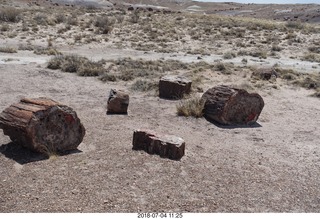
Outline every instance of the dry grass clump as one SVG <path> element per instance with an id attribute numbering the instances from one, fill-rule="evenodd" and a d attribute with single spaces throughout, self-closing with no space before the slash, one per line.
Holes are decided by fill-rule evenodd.
<path id="1" fill-rule="evenodd" d="M 257 57 L 262 59 L 266 59 L 267 57 L 267 51 L 266 51 L 262 49 L 263 50 L 259 50 L 255 49 L 257 50 L 242 50 L 238 51 L 237 55 L 242 56 L 248 56 Z"/>
<path id="2" fill-rule="evenodd" d="M 302 74 L 295 71 L 291 69 L 285 69 L 279 68 L 275 68 L 275 70 L 278 74 L 278 77 L 285 80 L 290 81 L 292 81 L 298 78 L 302 77 Z"/>
<path id="3" fill-rule="evenodd" d="M 224 62 L 219 62 L 214 65 L 215 70 L 219 71 L 224 74 L 227 75 L 233 74 L 232 73 L 231 64 L 223 63 Z"/>
<path id="4" fill-rule="evenodd" d="M 303 78 L 297 79 L 297 80 L 293 82 L 293 84 L 309 89 L 316 89 L 320 87 L 320 76 L 310 74 L 310 75 L 302 77 Z"/>
<path id="5" fill-rule="evenodd" d="M 17 50 L 15 48 L 9 47 L 0 47 L 0 52 L 3 53 L 17 53 Z"/>
<path id="6" fill-rule="evenodd" d="M 151 61 L 140 59 L 136 60 L 129 58 L 125 58 L 123 59 L 119 59 L 112 62 L 116 65 L 115 66 L 120 74 L 118 77 L 120 79 L 126 81 L 132 80 L 138 77 L 153 77 L 167 71 L 171 71 L 181 69 L 188 69 L 188 64 L 186 64 L 182 62 L 174 60 L 161 60 Z"/>
<path id="7" fill-rule="evenodd" d="M 131 89 L 137 91 L 141 91 L 143 92 L 153 90 L 157 88 L 157 83 L 149 80 L 139 79 L 137 80 L 132 84 Z"/>
<path id="8" fill-rule="evenodd" d="M 138 59 L 126 58 L 122 58 L 117 60 L 109 60 L 108 62 L 110 65 L 106 71 L 106 73 L 100 77 L 100 80 L 105 81 L 114 81 L 118 79 L 125 81 L 130 81 L 138 78 L 151 79 L 158 78 L 165 73 L 171 71 L 188 71 L 193 73 L 197 73 L 205 70 L 206 69 L 213 68 L 213 66 L 205 62 L 188 63 L 184 63 L 180 61 L 174 60 L 150 60 Z M 136 83 L 141 83 L 140 81 Z"/>
<path id="9" fill-rule="evenodd" d="M 311 52 L 309 53 L 307 53 L 300 59 L 304 61 L 316 62 L 320 62 L 320 55 L 315 53 L 311 53 Z"/>
<path id="10" fill-rule="evenodd" d="M 111 32 L 113 28 L 113 26 L 115 22 L 116 21 L 106 16 L 100 16 L 96 18 L 94 25 L 99 28 L 98 31 L 102 34 L 107 34 Z"/>
<path id="11" fill-rule="evenodd" d="M 85 57 L 83 57 L 76 55 L 60 55 L 53 57 L 48 63 L 47 68 L 52 69 L 60 69 L 65 72 L 77 73 L 78 75 L 83 76 L 97 76 L 101 75 L 106 71 L 103 67 L 104 62 L 103 61 L 95 62 L 91 61 Z"/>
<path id="12" fill-rule="evenodd" d="M 306 28 L 305 24 L 301 23 L 303 22 L 295 21 L 290 21 L 286 23 L 286 27 L 293 29 L 304 29 Z"/>
<path id="13" fill-rule="evenodd" d="M 39 48 L 35 48 L 34 53 L 38 55 L 52 55 L 56 56 L 58 55 L 62 55 L 62 53 L 56 49 L 55 48 L 47 47 L 49 48 L 37 47 Z"/>
<path id="14" fill-rule="evenodd" d="M 285 80 L 290 81 L 291 84 L 308 89 L 319 89 L 320 87 L 320 75 L 316 74 L 311 74 L 313 73 L 307 74 L 303 74 L 295 71 L 291 69 L 287 69 L 275 68 L 280 78 Z"/>
<path id="15" fill-rule="evenodd" d="M 227 53 L 223 54 L 223 58 L 226 59 L 231 59 L 236 57 L 236 54 L 233 52 L 225 52 Z"/>
<path id="16" fill-rule="evenodd" d="M 8 7 L 0 9 L 0 21 L 9 22 L 17 22 L 21 19 L 20 18 L 21 11 L 12 7 Z"/>
<path id="17" fill-rule="evenodd" d="M 310 96 L 320 98 L 320 89 L 316 89 L 318 90 L 313 94 Z"/>
<path id="18" fill-rule="evenodd" d="M 193 116 L 191 117 L 199 118 L 203 116 L 203 112 L 205 101 L 203 101 L 200 97 L 196 96 L 193 96 L 192 98 L 186 99 L 181 100 L 176 106 L 177 114 L 179 116 L 183 116 L 188 117 Z"/>

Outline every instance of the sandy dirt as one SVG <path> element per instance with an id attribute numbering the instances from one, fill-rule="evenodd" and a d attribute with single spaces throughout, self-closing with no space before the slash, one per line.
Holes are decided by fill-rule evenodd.
<path id="1" fill-rule="evenodd" d="M 0 61 L 10 58 L 14 60 L 0 62 L 0 111 L 24 97 L 47 97 L 65 104 L 74 109 L 86 129 L 86 135 L 77 150 L 67 155 L 54 157 L 48 159 L 11 142 L 1 131 L 0 136 L 0 212 L 209 212 L 320 212 L 320 127 L 320 99 L 309 96 L 315 92 L 277 80 L 276 90 L 273 84 L 254 89 L 264 98 L 265 106 L 256 124 L 247 127 L 231 126 L 219 126 L 210 122 L 203 118 L 182 117 L 176 116 L 176 106 L 179 101 L 166 100 L 158 97 L 156 91 L 142 92 L 130 90 L 130 83 L 125 81 L 103 82 L 94 77 L 80 77 L 74 74 L 46 68 L 46 62 L 52 57 L 35 55 L 30 51 L 19 51 L 13 54 L 0 53 Z M 140 151 L 132 150 L 133 131 L 137 129 L 149 129 L 157 132 L 175 135 L 184 139 L 186 143 L 186 155 L 179 161 L 166 159 Z M 144 52 L 131 49 L 123 50 L 112 47 L 97 48 L 92 45 L 90 49 L 84 46 L 70 48 L 66 45 L 59 48 L 65 53 L 75 53 L 97 58 L 114 59 L 122 56 L 149 59 L 177 59 L 184 62 L 195 61 L 198 56 L 168 53 Z M 108 94 L 111 88 L 122 89 L 129 92 L 130 98 L 128 115 L 106 115 L 106 109 Z M 249 75 L 236 74 L 224 75 L 206 71 L 202 87 L 204 91 L 218 84 L 239 84 L 243 80 L 248 79 Z M 280 60 L 292 69 L 297 62 L 306 72 L 318 63 L 305 62 L 297 59 L 291 61 L 287 58 Z M 218 54 L 213 54 L 204 61 L 211 62 L 222 57 Z M 239 58 L 234 58 L 233 62 L 241 68 Z M 273 66 L 272 58 L 265 60 Z M 9 42 L 2 39 L 2 43 Z"/>

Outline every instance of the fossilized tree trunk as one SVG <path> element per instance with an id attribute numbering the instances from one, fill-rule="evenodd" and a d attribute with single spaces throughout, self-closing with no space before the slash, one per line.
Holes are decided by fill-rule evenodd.
<path id="1" fill-rule="evenodd" d="M 221 124 L 230 125 L 240 125 L 251 124 L 256 122 L 264 106 L 264 102 L 262 98 L 259 94 L 255 93 L 250 94 L 246 91 L 242 89 L 238 89 L 222 85 L 210 89 L 203 94 L 202 98 L 205 102 L 204 111 L 204 115 L 209 119 L 217 122 Z"/>
<path id="2" fill-rule="evenodd" d="M 71 108 L 54 101 L 46 98 L 28 99 L 24 98 L 18 103 L 12 105 L 4 110 L 0 115 L 0 126 L 3 130 L 5 135 L 8 135 L 12 141 L 16 142 L 22 146 L 29 148 L 32 150 L 43 153 L 60 152 L 76 149 L 82 141 L 85 134 L 85 129 L 77 115 L 75 111 Z"/>

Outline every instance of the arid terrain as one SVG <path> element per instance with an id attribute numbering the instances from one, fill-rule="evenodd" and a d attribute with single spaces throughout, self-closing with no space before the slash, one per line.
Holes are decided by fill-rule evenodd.
<path id="1" fill-rule="evenodd" d="M 222 212 L 320 212 L 320 25 L 319 21 L 320 5 L 244 5 L 232 3 L 200 3 L 189 1 L 108 1 L 0 0 L 0 112 L 23 97 L 47 97 L 72 107 L 77 113 L 86 130 L 86 135 L 77 150 L 63 156 L 53 155 L 47 156 L 32 152 L 14 143 L 0 131 L 0 212 Z M 211 123 L 204 118 L 195 118 L 189 115 L 178 116 L 177 108 L 192 99 L 200 97 L 208 88 L 223 84 L 245 89 L 263 96 L 265 106 L 256 124 L 249 126 L 223 126 Z M 146 129 L 178 136 L 186 141 L 185 155 L 179 162 L 141 151 L 132 150 L 133 131 L 137 129 Z M 192 93 L 181 100 L 166 100 L 158 97 L 158 81 L 163 75 L 182 75 L 192 80 Z M 106 107 L 110 88 L 125 90 L 130 96 L 128 115 L 106 115 Z M 278 74 L 267 81 L 253 75 L 262 68 L 274 69 Z"/>

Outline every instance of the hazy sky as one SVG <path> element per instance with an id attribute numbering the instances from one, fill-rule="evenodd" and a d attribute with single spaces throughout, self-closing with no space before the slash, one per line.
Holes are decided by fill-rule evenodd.
<path id="1" fill-rule="evenodd" d="M 209 2 L 231 2 L 248 3 L 261 3 L 268 4 L 266 3 L 282 4 L 286 4 L 303 3 L 315 3 L 320 4 L 320 0 L 282 0 L 278 1 L 274 0 L 198 0 L 196 1 Z"/>

